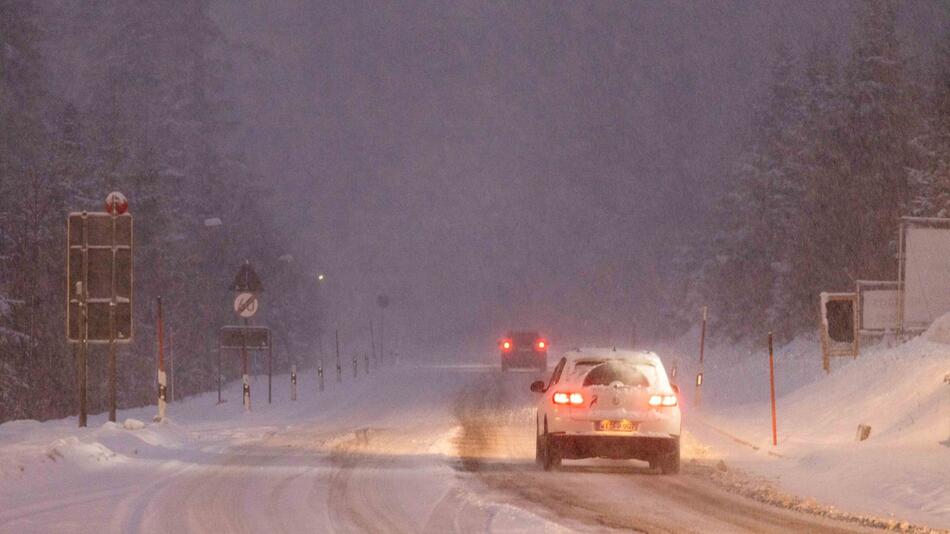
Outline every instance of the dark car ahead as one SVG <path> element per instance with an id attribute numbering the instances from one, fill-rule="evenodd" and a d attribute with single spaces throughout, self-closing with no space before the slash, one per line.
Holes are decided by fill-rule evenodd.
<path id="1" fill-rule="evenodd" d="M 511 368 L 533 368 L 545 372 L 547 368 L 547 356 L 548 342 L 536 331 L 510 331 L 500 342 L 502 371 L 506 371 Z"/>

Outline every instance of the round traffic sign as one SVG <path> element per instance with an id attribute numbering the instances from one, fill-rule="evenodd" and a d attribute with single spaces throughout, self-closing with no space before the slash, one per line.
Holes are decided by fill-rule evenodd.
<path id="1" fill-rule="evenodd" d="M 107 197 L 105 203 L 106 211 L 111 214 L 122 215 L 128 210 L 128 199 L 121 193 L 113 190 Z"/>
<path id="2" fill-rule="evenodd" d="M 252 293 L 239 293 L 235 299 L 234 304 L 234 310 L 240 317 L 249 318 L 255 315 L 258 309 L 259 302 L 257 296 Z"/>

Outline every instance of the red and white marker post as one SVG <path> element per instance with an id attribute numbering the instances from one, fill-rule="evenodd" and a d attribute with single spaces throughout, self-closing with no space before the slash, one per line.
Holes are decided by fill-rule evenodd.
<path id="1" fill-rule="evenodd" d="M 158 413 L 154 421 L 161 422 L 165 420 L 166 414 L 167 384 L 166 374 L 164 369 L 163 310 L 161 297 L 157 297 L 157 322 L 158 354 Z"/>
<path id="2" fill-rule="evenodd" d="M 703 308 L 699 357 L 699 372 L 696 378 L 696 386 L 694 404 L 697 408 L 701 405 L 702 397 L 702 385 L 704 370 L 704 353 L 708 307 L 704 306 Z"/>
<path id="3" fill-rule="evenodd" d="M 769 331 L 768 338 L 769 359 L 770 381 L 771 411 L 772 433 L 772 438 L 773 446 L 777 446 L 777 433 L 776 410 L 774 368 L 773 343 L 773 333 Z"/>

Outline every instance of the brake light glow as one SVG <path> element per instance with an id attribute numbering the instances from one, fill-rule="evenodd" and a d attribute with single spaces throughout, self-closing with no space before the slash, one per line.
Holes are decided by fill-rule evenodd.
<path id="1" fill-rule="evenodd" d="M 502 346 L 503 350 L 507 350 L 511 349 L 511 341 L 509 340 L 505 340 L 502 342 Z"/>
<path id="2" fill-rule="evenodd" d="M 556 392 L 553 396 L 553 403 L 561 405 L 569 405 L 567 404 L 578 406 L 584 404 L 584 399 L 582 394 L 574 392 L 575 393 L 563 392 Z"/>
<path id="3" fill-rule="evenodd" d="M 653 407 L 672 407 L 677 405 L 677 397 L 674 395 L 652 395 L 649 399 L 649 405 Z"/>
<path id="4" fill-rule="evenodd" d="M 544 340 L 541 340 L 537 341 L 537 346 L 539 350 L 544 350 L 546 346 L 546 342 Z"/>

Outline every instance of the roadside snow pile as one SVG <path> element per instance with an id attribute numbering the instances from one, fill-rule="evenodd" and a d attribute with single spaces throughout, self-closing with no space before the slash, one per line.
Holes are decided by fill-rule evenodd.
<path id="1" fill-rule="evenodd" d="M 146 425 L 140 421 L 129 418 L 123 425 L 107 422 L 96 428 L 76 429 L 67 420 L 44 423 L 33 421 L 17 421 L 6 423 L 0 427 L 0 483 L 25 477 L 35 478 L 38 473 L 48 474 L 52 471 L 92 471 L 120 463 L 136 457 L 164 457 L 173 455 L 172 451 L 190 447 L 194 444 L 188 432 L 174 424 L 158 424 Z"/>
<path id="2" fill-rule="evenodd" d="M 123 422 L 123 427 L 128 430 L 140 430 L 145 428 L 145 423 L 136 419 L 128 418 Z"/>
<path id="3" fill-rule="evenodd" d="M 882 516 L 891 515 L 941 528 L 950 528 L 950 386 L 943 381 L 950 368 L 950 314 L 941 318 L 923 335 L 895 348 L 873 347 L 864 349 L 857 361 L 835 362 L 832 374 L 817 377 L 791 390 L 777 386 L 778 447 L 771 447 L 771 419 L 767 393 L 757 401 L 740 405 L 719 405 L 697 416 L 697 423 L 707 423 L 719 431 L 699 430 L 704 440 L 715 441 L 736 464 L 777 478 L 786 490 L 855 511 Z M 872 430 L 866 442 L 855 439 L 859 424 L 869 425 Z M 780 377 L 787 352 L 776 350 L 776 378 Z M 815 343 L 805 361 L 820 362 L 820 347 Z M 767 361 L 760 371 L 767 373 Z M 741 387 L 738 381 L 729 387 Z M 796 361 L 804 356 L 795 353 Z"/>

